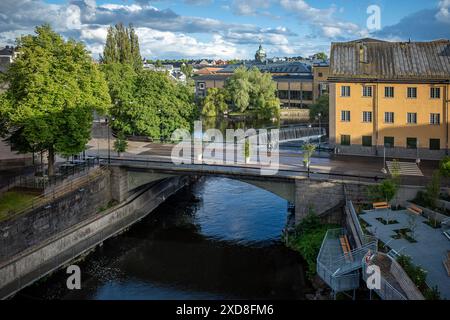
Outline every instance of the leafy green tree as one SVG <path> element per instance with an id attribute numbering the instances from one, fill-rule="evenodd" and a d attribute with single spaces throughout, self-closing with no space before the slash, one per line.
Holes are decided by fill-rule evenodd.
<path id="1" fill-rule="evenodd" d="M 10 67 L 6 75 L 9 82 L 9 88 L 0 98 L 0 116 L 3 128 L 2 133 L 10 143 L 16 145 L 23 152 L 48 151 L 48 175 L 54 175 L 54 162 L 56 153 L 66 156 L 83 151 L 90 137 L 94 110 L 100 113 L 106 112 L 110 104 L 107 84 L 102 74 L 97 68 L 83 44 L 72 40 L 65 41 L 61 36 L 53 31 L 48 24 L 36 27 L 34 35 L 24 36 L 17 40 L 17 44 L 20 48 L 20 53 Z"/>
<path id="2" fill-rule="evenodd" d="M 279 117 L 279 112 L 280 104 L 279 100 L 276 96 L 276 85 L 270 73 L 261 73 L 256 67 L 249 70 L 244 66 L 237 67 L 233 74 L 228 80 L 225 87 L 229 94 L 231 101 L 238 111 L 243 112 L 250 110 L 255 110 L 258 117 L 262 118 Z"/>
<path id="3" fill-rule="evenodd" d="M 450 156 L 447 156 L 443 158 L 440 163 L 440 174 L 444 177 L 450 177 Z"/>
<path id="4" fill-rule="evenodd" d="M 318 52 L 320 53 L 317 53 L 314 55 L 316 59 L 325 60 L 329 59 L 328 58 L 327 54 L 323 52 Z"/>
<path id="5" fill-rule="evenodd" d="M 132 65 L 135 70 L 138 71 L 142 68 L 142 59 L 140 53 L 138 37 L 132 25 L 130 23 L 129 27 L 125 27 L 122 23 L 117 23 L 114 27 L 110 26 L 108 30 L 106 41 L 103 54 L 100 58 L 101 62 L 105 64 L 118 63 Z"/>
<path id="6" fill-rule="evenodd" d="M 302 150 L 303 148 L 303 161 L 306 166 L 309 167 L 310 161 L 311 158 L 316 149 L 316 146 L 313 144 L 308 143 L 304 145 L 303 144 Z"/>
<path id="7" fill-rule="evenodd" d="M 234 70 L 233 75 L 227 80 L 226 85 L 226 89 L 229 93 L 233 104 L 240 112 L 245 112 L 248 107 L 250 103 L 250 96 L 251 84 L 249 80 L 249 74 L 247 68 L 242 65 Z"/>
<path id="8" fill-rule="evenodd" d="M 228 111 L 227 97 L 227 93 L 225 89 L 221 88 L 209 88 L 207 95 L 203 100 L 202 105 L 202 115 L 205 116 L 212 117 L 219 116 L 224 114 L 224 112 Z"/>
<path id="9" fill-rule="evenodd" d="M 120 157 L 120 154 L 126 151 L 128 146 L 128 143 L 125 136 L 123 132 L 119 132 L 119 133 L 115 142 L 114 143 L 114 149 L 118 154 Z"/>
<path id="10" fill-rule="evenodd" d="M 193 69 L 192 65 L 187 64 L 183 63 L 180 68 L 182 73 L 186 76 L 186 79 L 188 79 L 192 78 L 193 73 Z"/>
<path id="11" fill-rule="evenodd" d="M 327 95 L 323 95 L 317 99 L 315 103 L 310 106 L 310 112 L 309 110 L 310 120 L 314 121 L 318 116 L 319 112 L 321 115 L 321 120 L 325 120 L 329 118 L 329 96 Z"/>
<path id="12" fill-rule="evenodd" d="M 433 172 L 433 173 L 431 182 L 427 185 L 425 195 L 431 208 L 436 208 L 437 204 L 437 200 L 439 199 L 440 191 L 440 176 L 439 171 L 438 171 Z"/>

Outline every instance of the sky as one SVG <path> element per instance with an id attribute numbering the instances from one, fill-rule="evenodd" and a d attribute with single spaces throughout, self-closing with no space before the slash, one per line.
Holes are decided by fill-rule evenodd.
<path id="1" fill-rule="evenodd" d="M 215 59 L 252 59 L 260 42 L 266 50 L 268 57 L 307 56 L 323 51 L 328 53 L 331 42 L 347 41 L 365 37 L 371 37 L 394 41 L 425 41 L 450 37 L 450 0 L 257 0 L 60 0 L 0 0 L 0 46 L 14 44 L 15 39 L 21 35 L 32 33 L 36 25 L 50 23 L 54 29 L 65 37 L 83 41 L 95 57 L 102 53 L 108 26 L 121 22 L 134 25 L 140 41 L 141 55 L 148 59 L 208 58 Z M 374 6 L 380 11 L 373 11 Z"/>

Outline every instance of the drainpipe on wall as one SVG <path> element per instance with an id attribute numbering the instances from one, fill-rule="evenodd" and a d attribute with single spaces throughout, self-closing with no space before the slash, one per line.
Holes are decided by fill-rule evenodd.
<path id="1" fill-rule="evenodd" d="M 445 88 L 446 88 L 445 93 L 444 105 L 444 109 L 446 120 L 446 155 L 449 155 L 449 114 L 449 110 L 448 105 L 450 101 L 449 92 L 449 84 L 447 84 Z"/>
<path id="2" fill-rule="evenodd" d="M 378 129 L 378 84 L 375 84 L 374 86 L 373 111 L 373 123 L 375 134 L 375 155 L 378 156 L 378 142 L 379 138 Z"/>

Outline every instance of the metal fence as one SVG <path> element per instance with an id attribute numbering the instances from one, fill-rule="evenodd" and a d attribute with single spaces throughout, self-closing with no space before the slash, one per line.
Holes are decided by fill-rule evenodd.
<path id="1" fill-rule="evenodd" d="M 65 180 L 61 180 L 58 184 L 46 189 L 42 195 L 33 198 L 23 204 L 19 209 L 9 210 L 6 214 L 5 220 L 43 206 L 60 197 L 68 193 L 76 190 L 88 183 L 95 180 L 101 176 L 105 175 L 108 171 L 106 166 L 101 165 L 96 167 L 87 169 L 75 175 L 71 176 Z"/>

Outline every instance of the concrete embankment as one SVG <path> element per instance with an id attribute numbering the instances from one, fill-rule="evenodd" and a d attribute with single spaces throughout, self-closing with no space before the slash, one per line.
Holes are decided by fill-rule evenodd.
<path id="1" fill-rule="evenodd" d="M 40 278 L 65 265 L 80 255 L 90 250 L 110 237 L 120 232 L 146 216 L 167 198 L 191 182 L 189 177 L 173 177 L 156 182 L 137 192 L 120 204 L 84 220 L 32 247 L 21 252 L 8 260 L 0 263 L 0 299 L 7 298 Z"/>

